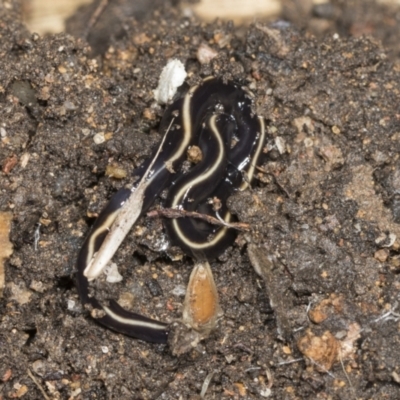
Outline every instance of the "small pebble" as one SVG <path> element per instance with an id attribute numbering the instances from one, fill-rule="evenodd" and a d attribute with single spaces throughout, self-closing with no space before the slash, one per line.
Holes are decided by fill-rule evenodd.
<path id="1" fill-rule="evenodd" d="M 93 139 L 96 145 L 97 144 L 101 144 L 105 142 L 105 139 L 104 132 L 101 132 L 94 135 Z"/>
<path id="2" fill-rule="evenodd" d="M 381 262 L 385 262 L 387 260 L 388 256 L 388 251 L 384 249 L 379 249 L 381 250 L 376 251 L 374 255 L 374 258 L 379 261 Z"/>
<path id="3" fill-rule="evenodd" d="M 201 44 L 198 49 L 196 54 L 197 58 L 201 65 L 202 64 L 206 64 L 210 63 L 211 60 L 216 57 L 218 53 L 213 49 L 207 45 L 205 44 Z"/>
<path id="4" fill-rule="evenodd" d="M 187 75 L 185 68 L 182 62 L 176 59 L 171 59 L 163 69 L 160 76 L 158 87 L 153 91 L 155 100 L 160 104 L 164 104 L 173 98 L 176 92 L 177 88 L 182 85 Z"/>
<path id="5" fill-rule="evenodd" d="M 174 295 L 180 297 L 185 295 L 186 291 L 186 287 L 183 285 L 178 285 L 174 287 L 174 289 L 170 292 Z"/>
<path id="6" fill-rule="evenodd" d="M 123 279 L 122 275 L 119 273 L 117 264 L 116 264 L 112 262 L 108 264 L 105 270 L 105 274 L 107 275 L 106 281 L 110 283 L 114 283 L 121 282 Z"/>

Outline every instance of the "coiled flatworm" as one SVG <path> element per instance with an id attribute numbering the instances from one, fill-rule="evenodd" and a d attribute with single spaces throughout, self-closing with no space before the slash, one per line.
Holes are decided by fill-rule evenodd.
<path id="1" fill-rule="evenodd" d="M 165 207 L 197 212 L 216 216 L 226 223 L 222 226 L 211 225 L 203 220 L 188 218 L 165 219 L 164 225 L 172 244 L 180 246 L 185 253 L 192 257 L 202 257 L 210 260 L 221 254 L 235 239 L 235 230 L 229 227 L 231 216 L 225 204 L 228 197 L 237 190 L 244 190 L 252 180 L 265 141 L 265 126 L 264 119 L 253 114 L 251 109 L 252 103 L 249 94 L 234 83 L 225 83 L 221 80 L 209 77 L 200 84 L 189 89 L 186 94 L 167 107 L 160 125 L 160 131 L 164 137 L 155 155 L 136 170 L 135 174 L 141 178 L 133 190 L 123 189 L 114 195 L 96 220 L 79 253 L 77 263 L 77 279 L 79 295 L 83 304 L 90 306 L 97 322 L 118 332 L 150 342 L 166 343 L 168 335 L 167 324 L 146 317 L 126 310 L 112 300 L 106 306 L 89 294 L 89 280 L 99 274 L 90 274 L 91 270 L 100 270 L 110 260 L 118 245 L 105 258 L 102 253 L 112 240 L 113 224 L 123 224 L 125 220 L 118 218 L 122 210 L 129 215 L 129 199 L 141 189 L 140 214 L 145 213 L 163 189 L 169 188 Z M 199 146 L 202 156 L 201 160 L 186 173 L 181 173 L 181 165 L 187 156 L 187 149 L 192 146 Z"/>

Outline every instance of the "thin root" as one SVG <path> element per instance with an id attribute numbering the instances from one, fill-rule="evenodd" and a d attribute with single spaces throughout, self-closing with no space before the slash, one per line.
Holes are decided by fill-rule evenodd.
<path id="1" fill-rule="evenodd" d="M 209 215 L 191 211 L 182 210 L 176 209 L 166 208 L 164 209 L 154 210 L 147 213 L 147 216 L 153 218 L 161 217 L 172 218 L 181 218 L 183 217 L 196 218 L 204 220 L 211 224 L 221 226 L 232 228 L 241 231 L 250 231 L 250 227 L 249 224 L 243 223 L 227 223 Z"/>

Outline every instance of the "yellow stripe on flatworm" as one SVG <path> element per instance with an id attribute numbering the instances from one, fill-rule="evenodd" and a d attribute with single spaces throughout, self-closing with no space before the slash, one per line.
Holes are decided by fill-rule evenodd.
<path id="1" fill-rule="evenodd" d="M 199 86 L 193 86 L 185 96 L 182 108 L 183 133 L 183 138 L 181 143 L 179 147 L 175 153 L 165 162 L 169 164 L 172 163 L 181 157 L 184 152 L 186 151 L 192 137 L 192 127 L 190 113 L 190 108 L 191 98 L 194 92 Z"/>
<path id="2" fill-rule="evenodd" d="M 188 183 L 179 191 L 172 204 L 172 208 L 177 207 L 180 202 L 187 191 L 196 184 L 200 184 L 212 175 L 225 156 L 224 147 L 216 125 L 215 126 L 216 114 L 210 120 L 210 128 L 217 138 L 219 147 L 220 147 L 219 156 L 217 160 L 213 166 L 207 173 L 200 176 L 194 180 Z M 218 243 L 225 234 L 228 228 L 224 227 L 218 231 L 218 233 L 209 241 L 201 243 L 194 242 L 187 238 L 180 228 L 176 218 L 172 222 L 175 232 L 183 243 L 187 246 L 195 250 L 203 250 L 213 246 Z M 241 184 L 240 190 L 246 189 L 249 185 L 248 181 L 252 180 L 257 162 L 262 150 L 265 137 L 265 125 L 263 117 L 258 117 L 260 125 L 260 130 L 257 147 L 252 158 L 247 173 L 249 179 Z M 231 219 L 231 212 L 226 212 L 224 219 L 225 223 L 229 223 Z"/>
<path id="3" fill-rule="evenodd" d="M 247 172 L 247 180 L 244 180 L 240 187 L 241 191 L 245 190 L 249 185 L 253 177 L 257 162 L 262 150 L 265 138 L 265 125 L 264 118 L 262 117 L 258 117 L 260 125 L 260 132 L 259 134 L 257 147 L 255 152 L 249 164 L 249 168 Z"/>
<path id="4" fill-rule="evenodd" d="M 206 173 L 199 176 L 182 187 L 175 197 L 170 208 L 176 208 L 182 200 L 185 194 L 194 186 L 200 184 L 211 177 L 225 157 L 225 151 L 223 142 L 221 136 L 215 123 L 217 115 L 213 115 L 210 119 L 210 127 L 217 140 L 219 148 L 218 152 L 219 156 L 214 164 Z M 227 229 L 226 227 L 222 228 L 214 237 L 213 240 L 202 243 L 193 242 L 187 238 L 180 228 L 177 219 L 173 219 L 172 224 L 176 234 L 185 245 L 196 250 L 202 250 L 212 246 L 215 244 L 224 236 Z M 225 222 L 230 222 L 230 212 L 225 217 Z"/>
<path id="5" fill-rule="evenodd" d="M 115 313 L 109 308 L 105 306 L 101 306 L 108 316 L 109 315 L 113 320 L 117 321 L 122 324 L 137 327 L 147 328 L 157 330 L 165 330 L 165 324 L 155 322 L 151 322 L 143 321 L 132 318 L 128 318 L 122 317 Z"/>
<path id="6" fill-rule="evenodd" d="M 95 231 L 91 233 L 89 237 L 89 241 L 87 247 L 87 256 L 85 261 L 86 267 L 83 273 L 87 277 L 87 271 L 91 268 L 95 253 L 95 242 L 99 235 L 103 234 L 105 231 L 109 230 L 111 226 L 114 222 L 117 216 L 121 209 L 119 208 L 109 215 L 103 223 L 103 224 L 98 227 Z"/>

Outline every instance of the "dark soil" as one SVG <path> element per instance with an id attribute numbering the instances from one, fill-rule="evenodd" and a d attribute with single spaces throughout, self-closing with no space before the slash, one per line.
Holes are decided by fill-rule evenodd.
<path id="1" fill-rule="evenodd" d="M 364 1 L 351 2 L 351 10 L 341 2 L 332 2 L 336 13 L 318 16 L 328 27 L 317 27 L 318 39 L 309 33 L 309 23 L 300 24 L 302 30 L 287 22 L 261 23 L 238 29 L 225 21 L 205 24 L 184 15 L 168 2 L 148 2 L 156 11 L 127 12 L 118 35 L 108 34 L 109 48 L 103 55 L 101 46 L 94 54 L 85 41 L 66 34 L 43 37 L 28 32 L 21 22 L 18 2 L 0 3 L 0 163 L 0 211 L 11 211 L 14 217 L 10 237 L 15 250 L 6 264 L 6 288 L 0 302 L 0 398 L 41 399 L 44 393 L 51 399 L 198 399 L 204 382 L 211 377 L 205 399 L 400 399 L 400 223 L 400 78 L 397 42 L 390 37 L 388 25 L 378 25 L 378 11 L 395 19 L 400 13 L 370 2 L 367 14 Z M 99 327 L 80 305 L 74 279 L 76 255 L 95 217 L 116 190 L 131 183 L 130 174 L 151 152 L 160 139 L 157 129 L 164 108 L 155 104 L 152 93 L 162 69 L 169 58 L 177 58 L 185 64 L 191 86 L 209 74 L 238 82 L 255 94 L 255 111 L 266 119 L 268 132 L 263 163 L 251 190 L 235 194 L 229 201 L 230 209 L 253 230 L 239 236 L 232 248 L 211 264 L 225 315 L 212 335 L 187 354 L 175 357 L 168 346 L 143 343 Z M 188 257 L 176 262 L 156 250 L 161 234 L 161 220 L 142 218 L 114 257 L 125 280 L 104 288 L 116 299 L 134 297 L 136 311 L 170 322 L 180 317 L 184 291 L 193 263 Z M 374 16 L 373 30 L 363 32 L 384 40 L 387 48 L 371 37 L 351 37 L 351 29 L 336 30 L 338 21 L 353 21 L 345 26 L 369 26 L 361 17 Z M 196 55 L 201 44 L 208 44 L 218 55 L 208 64 L 200 64 Z M 117 180 L 105 172 L 110 165 L 123 169 L 128 177 Z M 315 21 L 315 11 L 310 9 L 302 17 Z M 285 17 L 296 19 L 289 2 Z M 83 10 L 76 20 L 87 17 Z"/>

